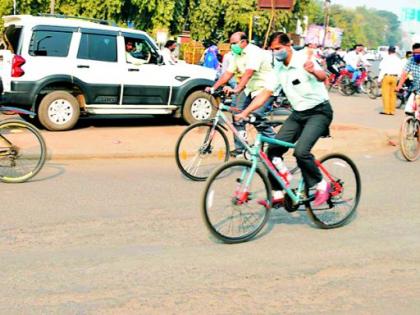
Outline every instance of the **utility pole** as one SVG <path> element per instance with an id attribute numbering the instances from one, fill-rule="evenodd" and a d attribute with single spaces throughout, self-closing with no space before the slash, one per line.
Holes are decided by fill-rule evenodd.
<path id="1" fill-rule="evenodd" d="M 55 0 L 50 0 L 50 14 L 51 14 L 53 15 L 55 11 Z"/>
<path id="2" fill-rule="evenodd" d="M 325 47 L 325 43 L 328 32 L 329 18 L 330 17 L 329 14 L 331 0 L 325 0 L 324 5 L 325 18 L 324 21 L 324 35 L 323 39 L 322 46 Z"/>
<path id="3" fill-rule="evenodd" d="M 13 0 L 13 15 L 16 15 L 16 0 Z"/>

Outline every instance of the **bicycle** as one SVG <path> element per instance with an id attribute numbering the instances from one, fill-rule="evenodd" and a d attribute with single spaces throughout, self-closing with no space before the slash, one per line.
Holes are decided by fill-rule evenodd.
<path id="1" fill-rule="evenodd" d="M 234 135 L 242 144 L 249 143 L 243 134 L 239 133 L 225 114 L 223 112 L 236 113 L 240 112 L 237 108 L 231 106 L 232 99 L 226 98 L 222 90 L 216 90 L 213 96 L 221 99 L 215 117 L 211 120 L 201 122 L 191 125 L 184 130 L 178 139 L 175 148 L 175 156 L 177 165 L 180 170 L 186 177 L 195 181 L 202 181 L 206 180 L 211 172 L 220 165 L 228 161 L 230 157 L 230 146 L 226 131 L 231 130 Z M 281 126 L 282 122 L 271 117 L 271 121 L 266 124 L 275 127 Z M 289 108 L 283 111 L 284 115 L 291 113 Z M 279 96 L 276 101 L 286 102 Z M 279 111 L 278 106 L 274 106 L 273 111 Z M 244 159 L 249 158 L 246 153 L 245 149 Z"/>
<path id="2" fill-rule="evenodd" d="M 420 153 L 420 93 L 414 93 L 412 108 L 413 112 L 408 115 L 403 122 L 401 126 L 400 133 L 400 149 L 404 158 L 408 161 L 415 161 L 418 157 Z"/>
<path id="3" fill-rule="evenodd" d="M 37 128 L 28 122 L 18 119 L 7 119 L 0 122 L 0 181 L 7 183 L 21 183 L 26 181 L 35 176 L 41 169 L 45 163 L 47 151 L 45 141 Z M 35 115 L 35 113 L 14 107 L 0 106 L 0 113 L 6 114 Z"/>
<path id="4" fill-rule="evenodd" d="M 295 144 L 266 137 L 258 133 L 254 145 L 246 147 L 251 157 L 251 161 L 241 160 L 229 162 L 216 169 L 208 179 L 201 200 L 202 213 L 206 227 L 214 237 L 226 243 L 238 243 L 248 241 L 258 234 L 267 223 L 272 205 L 272 189 L 266 173 L 271 173 L 285 190 L 284 207 L 288 212 L 300 210 L 306 210 L 310 218 L 316 226 L 325 229 L 337 228 L 347 223 L 354 215 L 360 199 L 361 191 L 361 182 L 358 170 L 353 161 L 345 155 L 336 153 L 327 155 L 315 161 L 323 176 L 331 185 L 330 197 L 326 203 L 316 208 L 312 203 L 315 198 L 314 189 L 305 187 L 302 177 L 295 185 L 287 180 L 287 177 L 282 177 L 265 153 L 261 150 L 262 144 L 267 143 L 294 149 Z M 261 123 L 257 121 L 253 123 L 259 131 Z M 290 172 L 295 175 L 300 170 L 296 167 Z"/>

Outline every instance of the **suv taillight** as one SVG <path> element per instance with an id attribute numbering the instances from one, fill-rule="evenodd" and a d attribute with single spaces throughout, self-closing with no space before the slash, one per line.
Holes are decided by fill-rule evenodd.
<path id="1" fill-rule="evenodd" d="M 15 55 L 13 58 L 12 65 L 11 76 L 14 77 L 21 77 L 25 73 L 21 67 L 26 62 L 24 58 L 18 55 Z"/>

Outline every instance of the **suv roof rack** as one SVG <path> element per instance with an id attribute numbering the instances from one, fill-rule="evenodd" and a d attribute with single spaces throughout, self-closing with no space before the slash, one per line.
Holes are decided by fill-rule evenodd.
<path id="1" fill-rule="evenodd" d="M 115 25 L 115 21 L 114 23 L 111 23 L 110 21 L 92 18 L 82 17 L 75 16 L 71 16 L 59 14 L 50 14 L 38 13 L 38 16 L 47 17 L 63 18 L 66 19 L 66 18 L 71 19 L 76 19 L 88 21 L 97 23 L 103 25 L 107 25 L 112 26 L 110 25 Z"/>

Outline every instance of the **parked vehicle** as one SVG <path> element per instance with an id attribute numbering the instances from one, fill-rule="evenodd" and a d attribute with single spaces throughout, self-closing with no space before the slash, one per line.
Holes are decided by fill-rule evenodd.
<path id="1" fill-rule="evenodd" d="M 4 37 L 7 44 L 7 50 L 0 50 L 0 81 L 4 90 L 1 94 L 0 103 L 15 106 L 36 112 L 40 123 L 49 130 L 67 130 L 73 128 L 81 115 L 168 115 L 183 118 L 188 124 L 211 118 L 216 111 L 215 100 L 202 90 L 207 86 L 212 86 L 216 76 L 216 71 L 198 66 L 181 63 L 174 65 L 164 65 L 159 49 L 151 37 L 143 31 L 104 25 L 103 22 L 58 16 L 36 16 L 19 15 L 4 17 L 5 25 Z M 129 59 L 138 58 L 142 62 L 136 63 L 129 61 L 126 45 L 129 41 L 134 48 Z"/>

